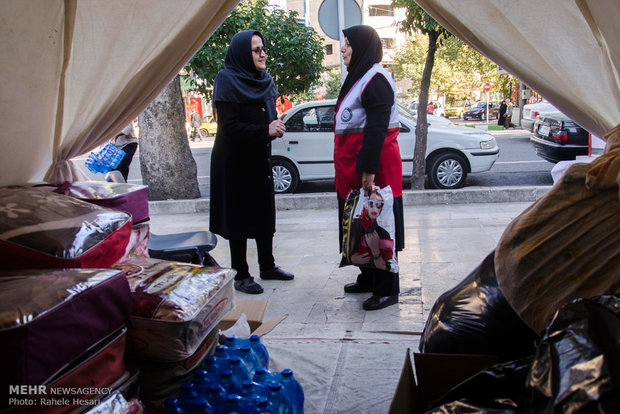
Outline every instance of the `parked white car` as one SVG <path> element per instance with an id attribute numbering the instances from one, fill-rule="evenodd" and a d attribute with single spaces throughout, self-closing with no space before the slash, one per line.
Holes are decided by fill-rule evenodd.
<path id="1" fill-rule="evenodd" d="M 546 102 L 538 102 L 540 103 L 527 104 L 523 106 L 523 115 L 521 121 L 521 126 L 525 129 L 529 130 L 530 132 L 534 132 L 534 126 L 536 119 L 538 115 L 543 115 L 556 113 L 560 111 L 551 104 L 552 103 Z"/>
<path id="2" fill-rule="evenodd" d="M 283 137 L 272 140 L 272 150 L 271 165 L 276 193 L 289 193 L 294 191 L 300 182 L 314 180 L 333 179 L 335 175 L 333 159 L 334 137 L 333 129 L 335 106 L 335 100 L 324 100 L 300 104 L 287 112 L 284 119 L 287 130 Z M 499 157 L 499 149 L 493 136 L 486 132 L 470 128 L 436 123 L 429 121 L 426 157 L 426 171 L 429 181 L 434 188 L 453 189 L 463 187 L 467 174 L 488 171 Z M 416 120 L 401 107 L 400 115 L 401 131 L 398 138 L 403 166 L 403 175 L 408 178 L 413 170 L 413 160 Z"/>

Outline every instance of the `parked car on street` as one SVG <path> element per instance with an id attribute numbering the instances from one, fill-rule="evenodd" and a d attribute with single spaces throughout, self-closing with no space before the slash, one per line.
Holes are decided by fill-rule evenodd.
<path id="1" fill-rule="evenodd" d="M 444 106 L 438 101 L 431 101 L 432 104 L 433 102 L 434 107 L 434 111 L 432 115 L 439 116 L 445 116 Z M 417 112 L 418 105 L 418 101 L 413 101 L 410 105 L 408 109 L 413 112 Z"/>
<path id="2" fill-rule="evenodd" d="M 202 124 L 200 128 L 200 134 L 202 138 L 215 135 L 217 131 L 217 124 L 215 120 L 213 115 L 211 115 L 211 116 L 203 118 Z"/>
<path id="3" fill-rule="evenodd" d="M 461 101 L 452 106 L 447 106 L 445 109 L 445 117 L 449 118 L 451 117 L 455 117 L 459 118 L 462 116 L 462 112 L 471 108 L 472 104 L 470 101 Z"/>
<path id="4" fill-rule="evenodd" d="M 429 125 L 453 125 L 453 123 L 448 119 L 442 116 L 434 115 L 427 114 L 427 121 Z M 406 116 L 414 118 L 414 120 L 417 120 L 417 110 L 412 110 L 408 109 L 401 105 L 399 105 L 399 111 L 403 112 Z"/>
<path id="5" fill-rule="evenodd" d="M 534 132 L 534 125 L 536 121 L 537 116 L 541 115 L 557 113 L 558 109 L 554 107 L 551 103 L 547 102 L 538 102 L 540 103 L 529 104 L 523 105 L 523 115 L 521 121 L 521 126 L 525 129 L 529 130 L 530 132 Z"/>
<path id="6" fill-rule="evenodd" d="M 462 112 L 462 116 L 463 120 L 475 119 L 482 120 L 487 120 L 487 102 L 479 102 L 469 109 Z M 493 101 L 489 102 L 488 109 L 488 115 L 489 119 L 493 119 L 498 117 L 499 111 L 499 102 Z"/>
<path id="7" fill-rule="evenodd" d="M 565 160 L 575 160 L 576 156 L 581 155 L 588 155 L 589 149 L 589 133 L 562 113 L 557 112 L 553 114 L 539 115 L 534 125 L 534 134 L 530 139 L 536 153 L 540 157 L 548 161 L 555 163 Z"/>
<path id="8" fill-rule="evenodd" d="M 335 99 L 304 103 L 294 107 L 285 113 L 286 132 L 283 137 L 272 141 L 272 151 L 271 164 L 276 194 L 294 192 L 300 182 L 314 180 L 333 179 L 335 174 L 333 160 Z M 468 174 L 487 171 L 493 166 L 499 155 L 499 149 L 493 136 L 486 132 L 464 127 L 434 123 L 429 121 L 426 157 L 426 171 L 429 182 L 434 188 L 453 189 L 462 187 Z M 408 178 L 413 170 L 413 154 L 415 143 L 415 135 L 416 119 L 401 107 L 399 112 L 401 132 L 398 139 L 403 165 L 403 175 Z"/>

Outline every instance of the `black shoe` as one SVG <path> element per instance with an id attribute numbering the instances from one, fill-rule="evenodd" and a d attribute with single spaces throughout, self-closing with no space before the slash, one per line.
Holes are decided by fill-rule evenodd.
<path id="1" fill-rule="evenodd" d="M 378 296 L 374 295 L 370 297 L 370 298 L 363 302 L 363 309 L 368 311 L 381 309 L 394 304 L 398 304 L 398 295 L 386 296 Z"/>
<path id="2" fill-rule="evenodd" d="M 345 285 L 344 288 L 345 293 L 363 293 L 370 292 L 373 290 L 372 289 L 365 287 L 357 282 L 353 282 Z"/>
<path id="3" fill-rule="evenodd" d="M 272 270 L 268 271 L 260 271 L 260 278 L 267 280 L 290 280 L 294 279 L 294 274 L 287 272 L 280 268 L 281 267 L 275 266 Z"/>
<path id="4" fill-rule="evenodd" d="M 263 293 L 263 288 L 257 283 L 255 283 L 253 277 L 249 277 L 243 279 L 234 281 L 234 286 L 236 290 L 249 294 L 258 294 Z"/>

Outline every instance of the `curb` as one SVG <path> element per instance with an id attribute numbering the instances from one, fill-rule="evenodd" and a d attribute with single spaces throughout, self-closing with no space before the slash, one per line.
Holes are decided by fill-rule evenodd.
<path id="1" fill-rule="evenodd" d="M 551 186 L 533 186 L 521 187 L 514 186 L 510 187 L 473 187 L 454 190 L 403 190 L 403 206 L 417 206 L 447 204 L 494 203 L 513 202 L 534 202 L 548 192 Z M 299 209 L 312 209 L 337 208 L 337 201 L 335 193 L 292 194 L 279 195 L 275 197 L 277 211 Z M 149 214 L 154 215 L 177 214 L 209 213 L 209 198 L 204 198 L 186 200 L 175 200 L 149 201 Z"/>

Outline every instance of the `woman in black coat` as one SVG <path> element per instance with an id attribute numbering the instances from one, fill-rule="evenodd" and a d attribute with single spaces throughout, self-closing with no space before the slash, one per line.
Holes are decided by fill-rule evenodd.
<path id="1" fill-rule="evenodd" d="M 237 271 L 235 278 L 235 289 L 250 294 L 260 294 L 264 290 L 250 275 L 246 257 L 248 239 L 256 239 L 261 279 L 291 280 L 294 276 L 275 265 L 272 249 L 273 236 L 275 232 L 275 205 L 273 183 L 269 161 L 271 154 L 271 140 L 284 134 L 285 128 L 283 121 L 277 118 L 275 99 L 279 94 L 271 76 L 266 72 L 264 39 L 259 31 L 248 30 L 236 34 L 231 41 L 225 57 L 225 69 L 219 72 L 214 82 L 213 104 L 218 126 L 217 133 L 211 157 L 210 214 L 210 230 L 230 241 L 231 267 Z"/>

